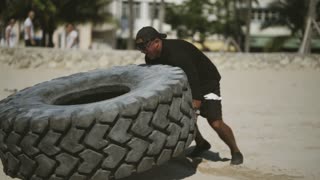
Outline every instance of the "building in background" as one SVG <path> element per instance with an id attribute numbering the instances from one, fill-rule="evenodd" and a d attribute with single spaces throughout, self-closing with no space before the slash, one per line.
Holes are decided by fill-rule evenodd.
<path id="1" fill-rule="evenodd" d="M 145 26 L 152 26 L 159 30 L 162 29 L 162 33 L 168 33 L 169 36 L 175 37 L 173 33 L 173 35 L 169 32 L 172 32 L 171 25 L 165 23 L 161 24 L 159 18 L 160 6 L 160 0 L 135 0 L 134 3 L 134 34 L 138 33 L 138 30 Z M 112 13 L 115 19 L 119 23 L 118 26 L 119 26 L 116 32 L 117 40 L 117 48 L 124 48 L 126 40 L 129 36 L 129 24 L 128 20 L 129 14 L 129 5 L 128 0 L 113 0 L 110 6 L 111 13 Z M 184 0 L 165 0 L 165 5 L 169 5 L 173 3 L 176 4 L 181 4 Z M 160 24 L 162 27 L 160 29 Z"/>
<path id="2" fill-rule="evenodd" d="M 113 21 L 102 25 L 93 25 L 90 23 L 78 25 L 76 26 L 79 33 L 79 45 L 80 49 L 125 49 L 127 39 L 129 36 L 129 25 L 128 21 L 129 13 L 129 5 L 128 0 L 113 0 L 105 10 L 110 12 L 113 17 Z M 252 10 L 252 18 L 250 26 L 250 35 L 251 39 L 250 44 L 251 48 L 255 51 L 261 51 L 272 38 L 281 36 L 285 37 L 291 35 L 291 30 L 284 26 L 266 28 L 262 30 L 260 27 L 266 21 L 276 18 L 280 16 L 279 12 L 272 11 L 268 7 L 269 4 L 276 0 L 258 0 L 258 3 L 253 3 Z M 139 29 L 145 26 L 152 26 L 159 30 L 160 23 L 159 16 L 160 4 L 161 0 L 134 0 L 134 34 L 136 34 Z M 55 33 L 54 38 L 55 47 L 64 48 L 65 46 L 65 32 L 64 27 L 59 27 Z M 176 33 L 172 29 L 170 24 L 163 23 L 162 26 L 162 32 L 168 34 L 169 38 L 176 38 Z M 301 42 L 297 38 L 289 41 L 284 45 L 290 50 L 295 51 Z M 173 3 L 176 4 L 180 4 L 185 0 L 165 0 L 166 5 L 168 6 Z M 239 8 L 245 9 L 247 4 L 238 4 Z M 216 35 L 212 37 L 222 37 Z M 210 17 L 215 17 L 215 15 L 211 15 Z"/>
<path id="3" fill-rule="evenodd" d="M 113 18 L 113 22 L 106 23 L 101 25 L 94 25 L 90 23 L 78 25 L 76 25 L 79 35 L 79 48 L 82 49 L 125 49 L 126 41 L 129 36 L 129 25 L 128 21 L 129 13 L 129 5 L 127 0 L 113 0 L 107 8 L 106 6 L 106 11 L 108 11 L 112 14 Z M 158 29 L 160 25 L 158 16 L 159 12 L 160 4 L 160 0 L 134 0 L 134 21 L 135 19 L 134 28 L 134 34 L 136 34 L 139 29 L 145 26 L 153 26 Z M 55 47 L 60 48 L 65 48 L 65 41 L 66 35 L 65 30 L 63 25 L 55 31 L 54 36 L 54 41 Z M 169 24 L 164 23 L 162 26 L 164 32 L 170 34 L 171 28 Z M 180 3 L 184 0 L 165 0 L 165 3 Z"/>
<path id="4" fill-rule="evenodd" d="M 258 4 L 253 1 L 252 12 L 252 18 L 250 26 L 250 32 L 251 40 L 250 45 L 260 51 L 272 38 L 282 36 L 291 36 L 291 30 L 284 26 L 274 27 L 263 29 L 260 28 L 262 24 L 270 19 L 274 18 L 278 18 L 280 16 L 279 12 L 272 11 L 268 7 L 269 4 L 276 0 L 258 0 Z M 134 16 L 135 21 L 134 28 L 134 34 L 136 34 L 138 30 L 144 26 L 152 26 L 159 30 L 159 18 L 158 18 L 160 6 L 160 0 L 134 0 Z M 125 49 L 126 41 L 129 35 L 129 22 L 128 24 L 129 9 L 128 0 L 114 0 L 110 5 L 109 9 L 118 24 L 115 34 L 116 34 L 116 46 L 113 47 Z M 176 38 L 176 33 L 171 29 L 171 25 L 164 23 L 162 28 L 162 32 L 168 34 L 170 38 Z M 184 0 L 165 0 L 166 5 L 168 6 L 171 4 L 182 4 Z M 295 47 L 299 46 L 299 40 L 294 40 L 286 44 L 290 49 L 290 46 Z M 238 4 L 239 8 L 245 9 L 246 3 L 242 4 Z M 220 36 L 214 35 L 211 37 L 222 37 Z M 212 15 L 208 17 L 215 17 L 215 15 Z M 197 39 L 197 34 L 195 34 L 195 39 Z M 213 3 L 216 0 L 212 0 Z"/>
<path id="5" fill-rule="evenodd" d="M 284 26 L 268 27 L 270 28 L 262 29 L 260 28 L 263 23 L 272 20 L 276 19 L 280 17 L 280 12 L 274 11 L 269 8 L 269 4 L 276 0 L 259 0 L 258 3 L 254 3 L 252 7 L 252 15 L 250 35 L 251 37 L 250 45 L 252 51 L 264 51 L 270 48 L 272 42 L 277 44 L 281 39 L 286 39 L 281 48 L 279 49 L 282 51 L 286 51 L 297 52 L 301 44 L 301 39 L 292 36 L 291 31 L 288 27 Z M 320 39 L 315 37 L 312 41 L 312 46 L 315 52 L 320 52 Z M 278 41 L 274 40 L 278 37 Z"/>
<path id="6" fill-rule="evenodd" d="M 283 26 L 271 27 L 265 29 L 261 29 L 262 24 L 265 22 L 270 20 L 279 18 L 280 14 L 280 13 L 272 10 L 268 8 L 268 5 L 274 1 L 276 0 L 259 0 L 258 3 L 254 3 L 252 7 L 252 14 L 250 33 L 251 38 L 250 39 L 250 47 L 251 51 L 263 51 L 263 50 L 267 45 L 269 43 L 276 37 L 286 37 L 291 36 L 291 30 L 287 27 Z M 299 46 L 299 42 L 298 42 L 297 47 Z"/>

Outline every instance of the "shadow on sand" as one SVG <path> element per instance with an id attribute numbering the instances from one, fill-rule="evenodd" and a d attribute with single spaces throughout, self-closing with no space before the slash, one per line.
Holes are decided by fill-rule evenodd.
<path id="1" fill-rule="evenodd" d="M 173 159 L 168 162 L 167 163 L 157 167 L 145 172 L 133 175 L 129 177 L 121 179 L 122 180 L 140 180 L 144 179 L 153 180 L 172 180 L 183 179 L 187 177 L 191 176 L 196 173 L 198 165 L 202 162 L 203 159 L 216 162 L 221 161 L 229 161 L 230 159 L 220 157 L 219 153 L 208 151 L 203 153 L 201 157 L 192 158 L 185 156 L 187 155 L 195 148 L 193 147 L 189 147 L 185 152 L 185 154 L 179 157 Z"/>

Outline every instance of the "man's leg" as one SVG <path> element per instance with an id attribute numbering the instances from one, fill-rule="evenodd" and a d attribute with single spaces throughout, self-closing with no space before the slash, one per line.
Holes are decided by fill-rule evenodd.
<path id="1" fill-rule="evenodd" d="M 243 157 L 236 143 L 236 141 L 233 133 L 231 128 L 226 124 L 225 124 L 223 120 L 208 120 L 209 123 L 212 128 L 216 131 L 218 135 L 227 145 L 230 149 L 232 157 L 231 164 L 237 165 L 238 164 L 242 164 L 243 162 Z"/>
<path id="2" fill-rule="evenodd" d="M 196 121 L 195 128 L 196 132 L 195 139 L 194 138 L 196 145 L 196 146 L 192 152 L 191 152 L 190 156 L 192 157 L 196 157 L 200 155 L 205 151 L 210 149 L 211 147 L 210 143 L 206 140 L 204 138 L 200 132 L 197 124 L 198 115 L 196 115 Z"/>
<path id="3" fill-rule="evenodd" d="M 195 157 L 199 156 L 205 151 L 209 150 L 211 147 L 210 143 L 206 140 L 205 140 L 201 134 L 197 125 L 196 126 L 196 133 L 195 140 L 196 146 L 192 152 L 190 154 L 191 157 Z"/>
<path id="4" fill-rule="evenodd" d="M 196 127 L 196 134 L 195 139 L 196 145 L 200 145 L 199 146 L 201 145 L 206 141 L 203 137 L 199 130 L 197 124 Z"/>

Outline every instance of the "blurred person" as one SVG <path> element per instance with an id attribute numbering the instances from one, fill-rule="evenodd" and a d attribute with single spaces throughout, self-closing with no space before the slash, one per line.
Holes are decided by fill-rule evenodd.
<path id="1" fill-rule="evenodd" d="M 34 31 L 33 20 L 35 16 L 35 15 L 34 11 L 30 10 L 32 11 L 29 11 L 28 16 L 24 22 L 24 35 L 25 45 L 26 47 L 35 46 L 36 44 L 36 42 L 34 38 Z"/>
<path id="2" fill-rule="evenodd" d="M 5 29 L 5 26 L 3 22 L 1 14 L 0 15 L 0 47 L 5 46 L 5 33 L 2 32 L 3 29 Z"/>
<path id="3" fill-rule="evenodd" d="M 138 50 L 145 54 L 145 58 L 146 64 L 152 65 L 159 64 L 171 65 L 172 66 L 179 67 L 186 73 L 192 93 L 192 105 L 197 115 L 200 115 L 206 118 L 210 126 L 216 131 L 219 136 L 226 144 L 229 148 L 231 153 L 231 165 L 238 165 L 243 163 L 243 156 L 236 143 L 234 135 L 231 128 L 222 120 L 222 109 L 220 93 L 220 81 L 221 77 L 216 67 L 207 56 L 193 45 L 183 40 L 173 39 L 165 39 L 167 35 L 160 33 L 151 26 L 140 29 L 137 34 L 135 42 Z M 200 156 L 204 152 L 212 148 L 208 141 L 204 139 L 197 127 L 197 133 L 195 138 L 196 146 L 189 156 L 194 157 Z"/>
<path id="4" fill-rule="evenodd" d="M 75 29 L 73 24 L 70 23 L 66 25 L 66 48 L 70 49 L 74 49 L 78 48 L 78 33 Z"/>
<path id="5" fill-rule="evenodd" d="M 17 41 L 16 36 L 17 38 L 17 35 L 13 28 L 15 24 L 15 20 L 13 17 L 9 22 L 5 30 L 5 39 L 7 47 L 14 47 Z"/>

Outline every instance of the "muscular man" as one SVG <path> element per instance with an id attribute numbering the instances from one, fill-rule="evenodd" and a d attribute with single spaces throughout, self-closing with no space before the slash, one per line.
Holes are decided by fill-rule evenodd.
<path id="1" fill-rule="evenodd" d="M 191 88 L 193 101 L 193 107 L 198 114 L 206 118 L 210 126 L 216 131 L 219 136 L 227 145 L 230 149 L 231 153 L 231 165 L 243 164 L 243 156 L 238 147 L 235 140 L 234 135 L 230 127 L 222 120 L 222 112 L 220 92 L 220 81 L 221 77 L 215 65 L 198 49 L 192 44 L 182 40 L 174 39 L 165 39 L 167 34 L 162 34 L 160 33 L 152 27 L 144 27 L 137 33 L 135 42 L 138 49 L 145 54 L 145 58 L 146 64 L 154 65 L 155 64 L 162 64 L 180 67 L 186 73 Z M 211 145 L 203 138 L 199 130 L 198 130 L 195 138 L 196 146 L 194 150 L 191 154 L 191 156 L 199 156 L 203 152 L 210 149 Z"/>

